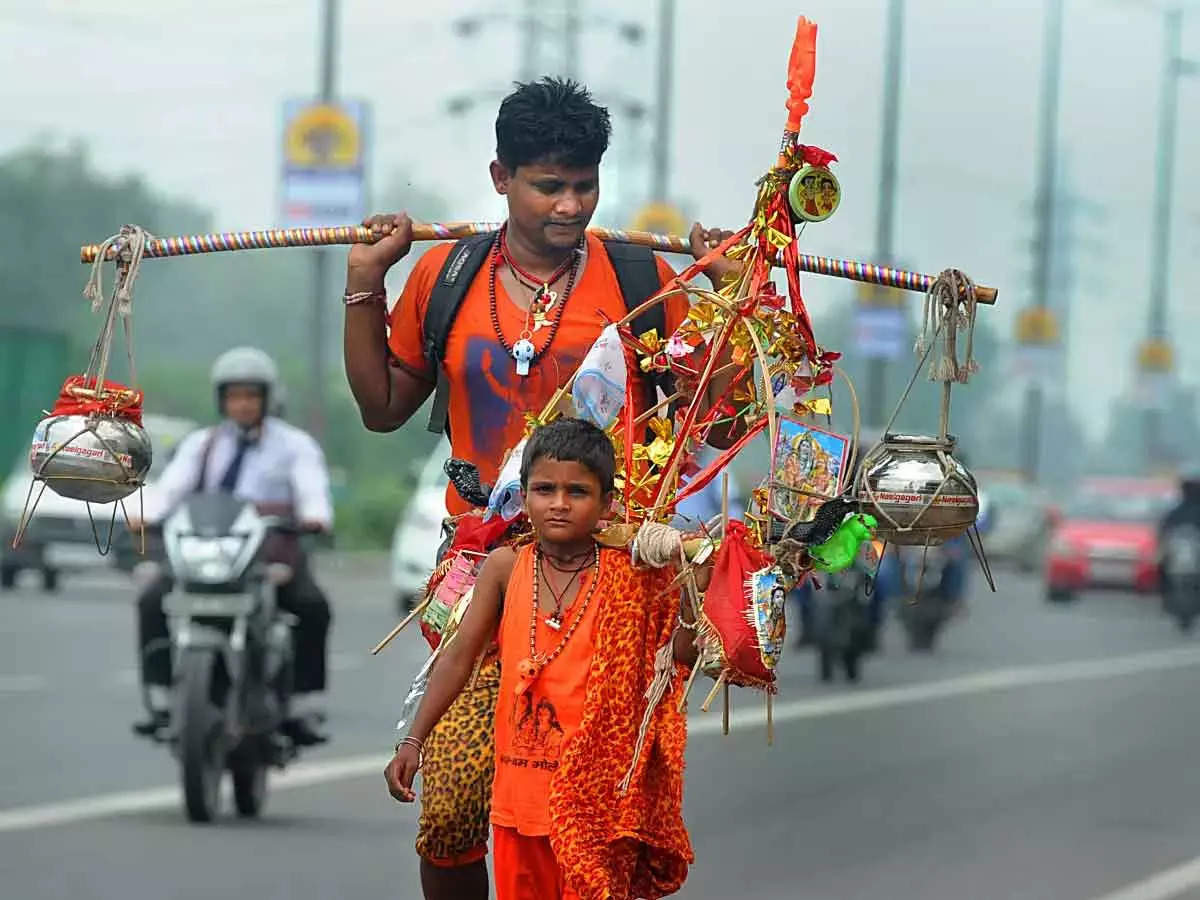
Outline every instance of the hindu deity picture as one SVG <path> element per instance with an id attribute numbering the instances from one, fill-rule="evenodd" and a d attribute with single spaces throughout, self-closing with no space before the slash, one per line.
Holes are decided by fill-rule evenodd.
<path id="1" fill-rule="evenodd" d="M 850 441 L 845 437 L 790 418 L 785 418 L 781 420 L 774 454 L 774 480 L 770 486 L 771 514 L 788 522 L 812 520 L 821 503 L 839 493 Z"/>

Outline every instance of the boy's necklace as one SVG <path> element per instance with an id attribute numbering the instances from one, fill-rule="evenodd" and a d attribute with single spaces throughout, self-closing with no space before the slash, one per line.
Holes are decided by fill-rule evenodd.
<path id="1" fill-rule="evenodd" d="M 520 697 L 534 682 L 542 670 L 560 655 L 568 642 L 581 623 L 599 582 L 600 552 L 597 544 L 593 549 L 593 578 L 582 603 L 576 603 L 577 611 L 571 623 L 555 648 L 548 654 L 538 653 L 536 642 L 536 631 L 537 619 L 540 611 L 539 598 L 540 567 L 541 553 L 540 547 L 534 548 L 534 578 L 530 630 L 530 655 L 518 664 L 518 681 L 515 694 Z"/>
<path id="2" fill-rule="evenodd" d="M 545 620 L 546 625 L 557 632 L 561 627 L 564 604 L 563 601 L 581 572 L 588 568 L 586 564 L 568 572 L 557 570 L 570 575 L 564 587 L 557 592 L 545 569 L 538 566 L 538 577 L 543 581 L 553 597 L 555 603 L 553 615 Z"/>

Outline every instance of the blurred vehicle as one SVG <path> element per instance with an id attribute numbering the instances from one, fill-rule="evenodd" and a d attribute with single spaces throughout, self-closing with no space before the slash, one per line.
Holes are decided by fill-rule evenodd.
<path id="1" fill-rule="evenodd" d="M 1195 620 L 1200 611 L 1200 528 L 1189 522 L 1181 522 L 1165 529 L 1160 538 L 1162 587 L 1164 608 L 1175 620 L 1180 630 L 1185 633 L 1191 631 Z"/>
<path id="2" fill-rule="evenodd" d="M 427 460 L 414 462 L 417 474 L 416 484 L 409 503 L 402 514 L 395 530 L 391 550 L 391 580 L 399 611 L 402 616 L 412 610 L 417 602 L 435 565 L 437 552 L 442 540 L 442 523 L 448 514 L 445 501 L 449 480 L 443 469 L 445 461 L 451 454 L 448 440 L 442 439 Z"/>
<path id="3" fill-rule="evenodd" d="M 129 559 L 126 568 L 132 568 L 134 545 L 119 508 L 113 524 L 113 506 L 89 505 L 81 501 L 61 497 L 49 488 L 42 491 L 35 512 L 19 547 L 14 549 L 12 544 L 33 481 L 27 454 L 22 453 L 4 485 L 0 507 L 0 588 L 12 588 L 22 570 L 40 570 L 44 590 L 57 591 L 61 572 L 106 568 L 123 557 Z M 146 480 L 151 481 L 161 472 L 180 440 L 199 425 L 185 418 L 146 414 L 143 423 L 150 436 L 154 452 L 153 464 Z M 110 524 L 114 525 L 111 557 L 100 554 L 98 547 L 107 546 Z M 124 502 L 130 515 L 138 514 L 138 498 L 135 494 Z M 37 500 L 39 488 L 34 486 L 32 498 Z"/>
<path id="4" fill-rule="evenodd" d="M 1015 476 L 984 473 L 979 475 L 978 480 L 988 501 L 988 514 L 986 550 L 990 560 L 1010 564 L 1025 572 L 1034 572 L 1041 562 L 1053 525 L 1055 513 L 1045 492 Z"/>
<path id="5" fill-rule="evenodd" d="M 962 608 L 966 587 L 968 566 L 973 565 L 973 551 L 964 535 L 935 546 L 896 547 L 900 582 L 905 597 L 897 603 L 897 616 L 906 633 L 910 651 L 928 653 L 934 650 L 943 626 Z"/>
<path id="6" fill-rule="evenodd" d="M 304 530 L 288 517 L 261 515 L 252 504 L 219 492 L 189 496 L 165 521 L 162 531 L 174 587 L 162 598 L 169 625 L 168 648 L 174 664 L 170 724 L 147 736 L 169 745 L 177 758 L 186 814 L 192 822 L 212 822 L 220 809 L 220 786 L 227 769 L 231 774 L 236 811 L 243 817 L 259 816 L 266 799 L 268 767 L 282 768 L 299 753 L 284 727 L 289 717 L 295 671 L 291 616 L 280 607 L 280 591 L 296 574 L 293 565 L 281 562 L 288 540 L 297 541 Z M 145 695 L 148 713 L 155 712 Z"/>
<path id="7" fill-rule="evenodd" d="M 1059 603 L 1071 601 L 1079 591 L 1092 588 L 1132 589 L 1144 593 L 1157 592 L 1159 585 L 1159 556 L 1157 530 L 1159 523 L 1179 495 L 1175 482 L 1159 479 L 1107 478 L 1085 481 L 1073 499 L 1065 506 L 1061 519 L 1052 533 L 1045 558 L 1044 573 L 1047 601 Z"/>
<path id="8" fill-rule="evenodd" d="M 848 682 L 858 682 L 861 672 L 861 660 L 873 648 L 875 627 L 871 612 L 872 607 L 870 568 L 860 557 L 849 568 L 825 577 L 822 589 L 810 591 L 812 641 L 817 651 L 818 675 L 822 682 L 832 681 L 839 664 Z"/>

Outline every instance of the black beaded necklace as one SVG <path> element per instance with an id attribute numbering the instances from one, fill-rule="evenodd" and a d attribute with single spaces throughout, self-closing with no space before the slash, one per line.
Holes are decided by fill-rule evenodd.
<path id="1" fill-rule="evenodd" d="M 516 359 L 513 345 L 505 338 L 499 321 L 496 290 L 498 265 L 503 256 L 502 247 L 505 225 L 496 235 L 489 256 L 488 286 L 489 290 L 489 309 L 492 325 L 498 340 L 510 358 Z M 579 247 L 574 250 L 567 283 L 561 299 L 556 305 L 546 339 L 541 348 L 535 350 L 529 362 L 530 365 L 537 363 L 551 346 L 561 322 L 567 301 L 572 293 L 577 278 L 582 255 L 583 238 Z M 526 325 L 519 340 L 530 341 L 533 333 L 529 327 L 532 305 L 526 316 Z"/>

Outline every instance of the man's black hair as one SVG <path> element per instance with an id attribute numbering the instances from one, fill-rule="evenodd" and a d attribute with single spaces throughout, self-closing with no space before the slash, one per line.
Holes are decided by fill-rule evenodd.
<path id="1" fill-rule="evenodd" d="M 538 460 L 542 458 L 566 462 L 577 462 L 594 474 L 600 483 L 602 494 L 613 491 L 615 472 L 615 452 L 609 437 L 595 425 L 584 420 L 571 418 L 560 418 L 535 430 L 526 445 L 523 453 L 520 477 L 522 489 L 527 488 L 531 469 Z"/>
<path id="2" fill-rule="evenodd" d="M 517 83 L 516 90 L 502 101 L 495 125 L 497 160 L 513 173 L 518 166 L 542 162 L 577 168 L 598 165 L 608 145 L 612 129 L 607 109 L 594 103 L 588 90 L 573 80 L 545 76 L 536 82 Z"/>

